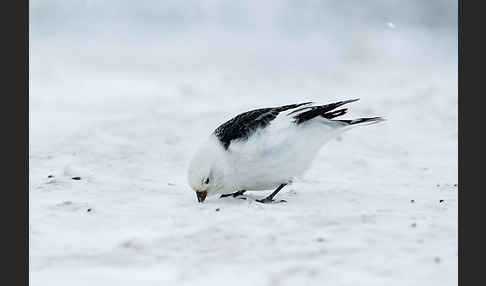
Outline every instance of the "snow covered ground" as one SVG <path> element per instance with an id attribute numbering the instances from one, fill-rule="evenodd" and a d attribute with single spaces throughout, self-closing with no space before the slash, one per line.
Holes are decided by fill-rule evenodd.
<path id="1" fill-rule="evenodd" d="M 265 20 L 271 10 L 267 6 L 256 26 L 240 29 L 243 18 L 221 20 L 236 24 L 224 27 L 212 23 L 171 32 L 162 29 L 116 24 L 114 28 L 81 33 L 71 24 L 71 30 L 48 33 L 35 26 L 39 21 L 31 21 L 30 81 L 29 268 L 31 285 L 406 285 L 456 285 L 458 264 L 457 187 L 457 39 L 455 31 L 441 29 L 429 30 L 387 19 L 365 26 L 352 22 L 340 33 L 332 26 L 312 24 L 313 31 L 305 33 L 288 28 L 280 30 Z M 383 116 L 389 120 L 381 124 L 356 128 L 324 148 L 307 174 L 277 196 L 287 204 L 264 205 L 247 200 L 210 198 L 200 205 L 186 181 L 187 166 L 194 150 L 216 126 L 240 112 L 255 108 L 307 101 L 325 103 L 358 97 L 362 100 L 349 105 L 350 111 L 344 118 Z M 258 198 L 265 196 L 266 192 L 253 192 L 247 196 Z M 43 6 L 34 1 L 31 9 Z M 98 23 L 88 27 L 107 27 Z"/>

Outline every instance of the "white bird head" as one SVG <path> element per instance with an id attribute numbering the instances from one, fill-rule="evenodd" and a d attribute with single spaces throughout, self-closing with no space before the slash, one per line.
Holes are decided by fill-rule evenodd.
<path id="1" fill-rule="evenodd" d="M 190 186 L 196 193 L 198 201 L 202 203 L 208 195 L 210 196 L 219 193 L 225 186 L 224 182 L 225 176 L 224 170 L 226 165 L 223 152 L 225 152 L 223 148 L 219 143 L 216 138 L 212 137 L 207 141 L 201 145 L 192 158 L 188 171 L 188 181 Z"/>

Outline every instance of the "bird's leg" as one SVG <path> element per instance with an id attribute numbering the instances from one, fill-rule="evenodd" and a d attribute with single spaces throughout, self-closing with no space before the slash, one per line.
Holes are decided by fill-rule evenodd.
<path id="1" fill-rule="evenodd" d="M 277 189 L 268 196 L 266 198 L 259 200 L 255 200 L 258 202 L 263 203 L 267 203 L 274 202 L 273 198 L 283 187 L 287 185 L 288 184 L 281 184 Z M 284 200 L 282 200 L 278 202 L 287 202 Z"/>
<path id="2" fill-rule="evenodd" d="M 238 191 L 234 193 L 227 194 L 223 194 L 219 197 L 222 198 L 230 196 L 236 197 L 245 194 L 243 193 L 247 191 L 245 190 L 242 190 Z"/>

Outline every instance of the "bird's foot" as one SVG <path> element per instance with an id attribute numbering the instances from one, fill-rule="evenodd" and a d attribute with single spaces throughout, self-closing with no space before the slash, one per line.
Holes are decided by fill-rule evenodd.
<path id="1" fill-rule="evenodd" d="M 239 191 L 237 192 L 228 194 L 224 194 L 220 195 L 219 199 L 220 198 L 222 198 L 231 196 L 235 198 L 239 196 L 244 194 L 245 191 Z"/>
<path id="2" fill-rule="evenodd" d="M 223 198 L 228 197 L 234 195 L 232 194 L 222 194 L 222 196 L 221 194 L 219 198 Z"/>
<path id="3" fill-rule="evenodd" d="M 263 198 L 265 199 L 256 200 L 257 202 L 264 203 L 285 203 L 288 201 L 284 200 L 276 200 L 267 198 Z"/>

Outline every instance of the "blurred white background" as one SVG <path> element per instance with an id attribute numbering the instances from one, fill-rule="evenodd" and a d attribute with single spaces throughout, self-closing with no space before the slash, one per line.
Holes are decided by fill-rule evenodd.
<path id="1" fill-rule="evenodd" d="M 457 279 L 457 171 L 457 1 L 446 0 L 300 1 L 89 1 L 31 0 L 30 5 L 30 93 L 29 97 L 30 173 L 30 268 L 32 285 L 134 285 L 219 284 L 231 279 L 234 285 L 295 285 L 299 283 L 342 285 L 456 285 Z M 213 198 L 203 205 L 197 205 L 184 176 L 193 149 L 218 125 L 238 113 L 250 109 L 307 101 L 325 103 L 359 97 L 362 101 L 352 104 L 347 118 L 382 115 L 389 120 L 383 124 L 357 129 L 331 143 L 320 153 L 312 170 L 281 197 L 289 201 L 287 206 L 261 206 Z M 72 181 L 71 176 L 82 176 L 82 181 Z M 316 243 L 316 238 L 323 236 L 326 243 Z M 443 198 L 447 205 L 437 203 Z"/>

